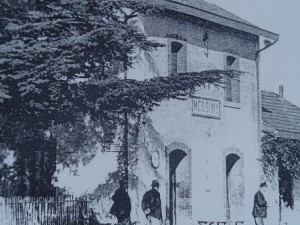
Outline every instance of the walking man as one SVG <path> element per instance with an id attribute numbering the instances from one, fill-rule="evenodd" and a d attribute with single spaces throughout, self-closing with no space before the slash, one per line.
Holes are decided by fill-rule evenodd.
<path id="1" fill-rule="evenodd" d="M 150 225 L 161 225 L 162 223 L 162 212 L 160 194 L 158 190 L 159 190 L 159 183 L 157 180 L 153 180 L 152 183 L 152 189 L 146 192 L 143 197 L 142 202 L 142 209 L 144 212 L 148 220 Z"/>
<path id="2" fill-rule="evenodd" d="M 130 224 L 130 220 L 131 204 L 130 198 L 125 188 L 125 184 L 123 180 L 120 180 L 119 183 L 120 187 L 117 189 L 112 197 L 112 199 L 114 202 L 111 208 L 110 213 L 115 216 L 117 217 L 118 223 L 118 224 L 123 225 L 128 225 Z"/>
<path id="3" fill-rule="evenodd" d="M 263 219 L 267 217 L 267 201 L 266 201 L 264 196 L 263 193 L 265 193 L 267 186 L 266 182 L 264 182 L 260 184 L 260 190 L 255 194 L 254 199 L 254 203 L 252 215 L 253 215 L 255 222 L 256 225 L 264 225 Z"/>

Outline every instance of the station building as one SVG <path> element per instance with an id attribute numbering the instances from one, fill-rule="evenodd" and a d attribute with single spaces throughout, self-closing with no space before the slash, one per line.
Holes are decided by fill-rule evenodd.
<path id="1" fill-rule="evenodd" d="M 253 197 L 259 186 L 261 179 L 260 159 L 261 111 L 259 77 L 259 63 L 260 39 L 267 39 L 271 41 L 278 41 L 278 35 L 260 28 L 215 5 L 200 0 L 152 1 L 166 7 L 167 12 L 160 15 L 140 15 L 138 23 L 140 27 L 147 35 L 151 39 L 166 45 L 153 52 L 139 54 L 140 60 L 128 74 L 128 78 L 140 80 L 158 76 L 166 76 L 187 72 L 196 72 L 213 69 L 228 70 L 237 70 L 242 72 L 238 79 L 228 77 L 224 78 L 225 88 L 210 84 L 198 88 L 195 94 L 184 99 L 166 101 L 147 115 L 140 129 L 138 159 L 135 165 L 131 167 L 130 172 L 129 192 L 132 200 L 132 221 L 144 225 L 145 217 L 141 207 L 142 196 L 150 187 L 152 180 L 157 179 L 160 183 L 160 189 L 163 211 L 163 219 L 166 224 L 175 225 L 200 224 L 253 224 L 252 210 L 253 204 Z"/>

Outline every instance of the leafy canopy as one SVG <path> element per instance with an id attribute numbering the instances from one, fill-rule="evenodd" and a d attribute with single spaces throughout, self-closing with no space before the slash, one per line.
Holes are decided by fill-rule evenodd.
<path id="1" fill-rule="evenodd" d="M 36 129 L 46 129 L 52 124 L 58 124 L 76 120 L 78 114 L 90 113 L 93 117 L 112 117 L 128 108 L 131 112 L 138 111 L 146 111 L 159 104 L 160 101 L 182 95 L 182 91 L 191 90 L 200 84 L 218 82 L 222 71 L 216 71 L 188 74 L 164 78 L 155 78 L 143 81 L 123 80 L 117 77 L 121 72 L 131 67 L 135 61 L 135 51 L 150 51 L 162 46 L 161 44 L 148 40 L 145 34 L 141 32 L 129 21 L 140 13 L 154 13 L 162 9 L 143 1 L 105 0 L 79 0 L 31 1 L 11 0 L 2 2 L 0 57 L 0 105 L 3 115 L 9 116 L 8 121 L 23 122 L 31 127 L 35 124 Z"/>
<path id="2" fill-rule="evenodd" d="M 280 137 L 276 137 L 275 135 L 270 133 L 264 132 L 264 135 L 262 139 L 262 157 L 263 169 L 265 174 L 274 176 L 278 168 L 282 169 L 289 172 L 293 177 L 298 176 L 300 171 L 300 140 L 294 139 L 289 139 Z"/>
<path id="3" fill-rule="evenodd" d="M 123 112 L 128 113 L 130 117 L 134 117 L 138 114 L 145 113 L 157 106 L 164 100 L 175 99 L 193 92 L 198 85 L 221 82 L 222 74 L 230 75 L 230 71 L 216 70 L 182 74 L 166 77 L 158 77 L 142 81 L 126 79 L 121 79 L 119 75 L 130 68 L 137 59 L 136 52 L 151 51 L 164 45 L 148 40 L 146 35 L 139 30 L 131 21 L 141 13 L 145 14 L 161 12 L 163 9 L 145 1 L 123 0 L 27 0 L 8 0 L 0 2 L 0 33 L 0 103 L 2 120 L 0 135 L 5 142 L 12 144 L 33 138 L 44 139 L 44 131 L 55 124 L 62 128 L 58 133 L 68 130 L 60 124 L 75 124 L 86 115 L 90 115 L 95 124 L 102 126 L 106 135 L 99 141 L 108 142 L 114 138 L 113 131 L 117 127 L 116 123 L 124 125 Z M 89 135 L 81 136 L 79 131 L 78 136 L 89 138 Z M 81 148 L 74 146 L 74 151 Z"/>
<path id="4" fill-rule="evenodd" d="M 155 8 L 147 4 L 136 1 L 110 0 L 58 0 L 56 1 L 19 1 L 16 7 L 11 3 L 2 2 L 1 32 L 0 53 L 0 102 L 4 103 L 1 109 L 17 109 L 20 115 L 25 115 L 29 118 L 39 119 L 43 122 L 52 121 L 62 122 L 72 119 L 72 115 L 81 110 L 76 107 L 74 95 L 79 92 L 83 93 L 78 84 L 87 82 L 91 83 L 114 77 L 123 69 L 131 66 L 135 58 L 133 53 L 139 50 L 151 50 L 163 45 L 152 41 L 148 41 L 146 36 L 127 21 L 137 16 L 137 11 L 145 13 Z M 126 61 L 126 65 L 121 64 Z"/>

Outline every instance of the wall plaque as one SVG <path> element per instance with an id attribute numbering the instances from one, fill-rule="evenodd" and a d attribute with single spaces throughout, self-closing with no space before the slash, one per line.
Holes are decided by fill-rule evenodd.
<path id="1" fill-rule="evenodd" d="M 192 97 L 192 115 L 195 116 L 205 117 L 212 118 L 220 119 L 220 101 L 206 98 L 197 97 L 193 96 L 195 97 Z"/>

